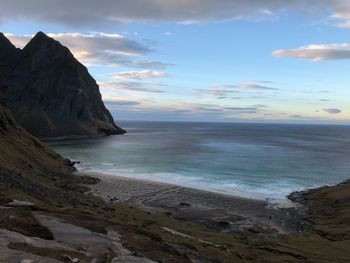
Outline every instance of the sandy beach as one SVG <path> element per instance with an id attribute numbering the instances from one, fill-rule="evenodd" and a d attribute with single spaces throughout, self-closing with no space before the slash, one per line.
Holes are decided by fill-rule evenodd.
<path id="1" fill-rule="evenodd" d="M 99 178 L 101 181 L 95 185 L 91 185 L 91 193 L 99 196 L 110 202 L 119 202 L 137 206 L 151 211 L 164 213 L 173 218 L 182 220 L 186 220 L 202 224 L 221 232 L 247 233 L 251 233 L 263 235 L 271 235 L 279 233 L 293 233 L 298 232 L 306 227 L 305 223 L 301 219 L 296 206 L 286 206 L 270 205 L 267 201 L 227 195 L 168 184 L 107 174 L 95 173 L 85 173 L 77 173 L 83 175 L 87 175 Z"/>

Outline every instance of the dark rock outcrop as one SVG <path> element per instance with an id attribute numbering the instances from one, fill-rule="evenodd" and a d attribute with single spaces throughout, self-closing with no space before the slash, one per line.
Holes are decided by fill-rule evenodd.
<path id="1" fill-rule="evenodd" d="M 2 93 L 6 98 L 16 120 L 21 125 L 34 136 L 45 138 L 64 137 L 87 137 L 103 135 L 122 134 L 126 132 L 115 124 L 112 116 L 103 103 L 98 85 L 89 73 L 86 67 L 76 60 L 68 48 L 64 47 L 57 41 L 40 32 L 21 50 L 17 49 L 8 41 L 4 35 L 0 34 L 0 86 Z"/>

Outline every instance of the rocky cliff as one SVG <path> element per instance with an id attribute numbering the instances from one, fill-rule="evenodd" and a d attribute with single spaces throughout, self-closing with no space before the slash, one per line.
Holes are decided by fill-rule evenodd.
<path id="1" fill-rule="evenodd" d="M 40 31 L 32 39 L 22 50 L 17 49 L 8 41 L 4 35 L 0 33 L 0 86 L 2 93 L 6 98 L 16 120 L 21 125 L 34 136 L 45 138 L 78 136 L 83 137 L 117 134 L 124 134 L 124 130 L 115 125 L 113 118 L 103 103 L 98 85 L 89 73 L 86 67 L 77 61 L 68 49 Z"/>

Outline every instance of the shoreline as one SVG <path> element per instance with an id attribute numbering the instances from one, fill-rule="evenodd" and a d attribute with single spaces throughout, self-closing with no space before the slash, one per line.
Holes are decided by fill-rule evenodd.
<path id="1" fill-rule="evenodd" d="M 298 204 L 290 201 L 293 206 L 273 205 L 264 200 L 236 196 L 179 186 L 171 184 L 156 182 L 150 180 L 138 179 L 116 175 L 97 173 L 76 171 L 76 175 L 85 175 L 101 179 L 98 183 L 90 186 L 92 194 L 102 197 L 105 201 L 115 203 L 124 203 L 142 208 L 151 212 L 163 213 L 170 217 L 175 219 L 189 221 L 201 224 L 221 232 L 230 232 L 238 234 L 268 236 L 279 234 L 286 234 L 298 232 L 306 228 L 306 224 L 301 218 L 300 209 L 297 208 Z"/>
<path id="2" fill-rule="evenodd" d="M 326 186 L 321 184 L 319 185 L 315 185 L 311 187 L 303 189 L 292 190 L 287 192 L 283 197 L 264 197 L 260 195 L 256 195 L 250 194 L 252 192 L 235 190 L 232 191 L 220 189 L 216 189 L 208 187 L 196 187 L 192 185 L 179 184 L 172 182 L 166 182 L 166 181 L 149 178 L 140 178 L 136 176 L 129 176 L 127 172 L 120 172 L 110 173 L 102 171 L 79 170 L 79 167 L 77 167 L 77 171 L 74 171 L 78 174 L 82 174 L 99 175 L 106 177 L 126 179 L 155 184 L 173 186 L 187 189 L 191 189 L 194 191 L 202 191 L 210 193 L 215 194 L 221 195 L 229 197 L 246 199 L 260 201 L 265 202 L 272 207 L 294 207 L 296 203 L 287 197 L 292 193 L 297 192 L 302 192 L 306 191 L 310 189 L 314 189 Z"/>

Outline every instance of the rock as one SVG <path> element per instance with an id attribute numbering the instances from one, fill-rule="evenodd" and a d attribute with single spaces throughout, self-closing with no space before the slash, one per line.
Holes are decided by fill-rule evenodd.
<path id="1" fill-rule="evenodd" d="M 0 90 L 6 98 L 10 108 L 17 122 L 33 135 L 42 138 L 67 137 L 89 137 L 103 135 L 122 134 L 126 132 L 115 124 L 112 116 L 103 103 L 98 85 L 89 73 L 86 67 L 79 63 L 68 49 L 40 31 L 22 50 L 16 49 L 6 38 L 2 33 L 0 37 L 0 73 L 5 72 L 0 79 Z"/>
<path id="2" fill-rule="evenodd" d="M 189 203 L 185 202 L 181 202 L 181 204 L 180 202 L 178 206 L 183 207 L 190 207 L 191 205 Z"/>
<path id="3" fill-rule="evenodd" d="M 128 255 L 126 256 L 120 256 L 113 258 L 111 263 L 157 263 L 154 261 L 150 260 L 146 258 L 137 257 L 135 256 Z"/>
<path id="4" fill-rule="evenodd" d="M 73 258 L 68 255 L 64 254 L 65 255 L 61 255 L 65 258 L 66 261 L 76 263 L 81 262 L 79 258 Z"/>
<path id="5" fill-rule="evenodd" d="M 12 201 L 5 205 L 12 207 L 31 207 L 35 206 L 35 204 L 27 201 L 15 200 Z"/>
<path id="6" fill-rule="evenodd" d="M 31 259 L 23 259 L 19 262 L 22 263 L 32 263 L 35 261 Z"/>

